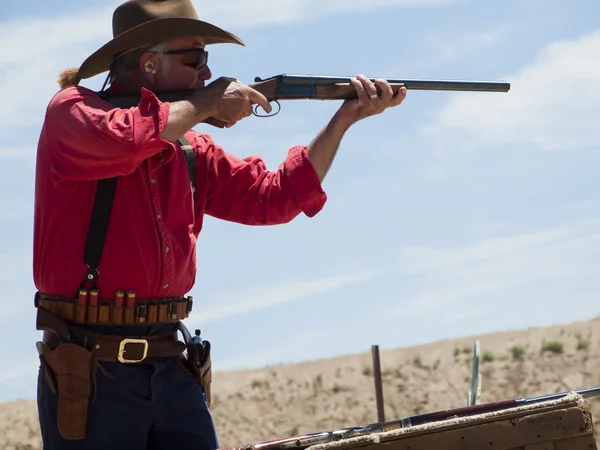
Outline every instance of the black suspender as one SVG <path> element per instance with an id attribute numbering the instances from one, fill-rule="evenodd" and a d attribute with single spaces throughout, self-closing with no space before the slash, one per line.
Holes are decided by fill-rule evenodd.
<path id="1" fill-rule="evenodd" d="M 196 170 L 196 155 L 193 148 L 185 138 L 181 136 L 178 141 L 184 153 L 187 165 L 191 183 L 192 187 L 192 191 L 195 197 Z"/>
<path id="2" fill-rule="evenodd" d="M 84 250 L 84 262 L 88 268 L 85 279 L 79 288 L 83 288 L 87 283 L 91 284 L 93 289 L 97 288 L 96 281 L 99 275 L 98 268 L 100 261 L 109 224 L 113 201 L 116 190 L 116 185 L 117 178 L 102 179 L 98 181 L 97 187 Z M 186 139 L 182 136 L 178 141 L 184 153 L 194 196 L 195 198 L 196 164 L 196 155 L 192 147 Z"/>
<path id="3" fill-rule="evenodd" d="M 88 230 L 84 252 L 84 262 L 88 268 L 86 279 L 82 282 L 81 289 L 86 283 L 90 283 L 94 289 L 97 289 L 96 280 L 99 275 L 97 268 L 99 264 L 109 223 L 110 217 L 116 186 L 116 177 L 112 178 L 98 180 L 93 207 Z"/>

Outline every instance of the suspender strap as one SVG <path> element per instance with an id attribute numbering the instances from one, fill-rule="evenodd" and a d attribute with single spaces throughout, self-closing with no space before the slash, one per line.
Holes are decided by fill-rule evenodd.
<path id="1" fill-rule="evenodd" d="M 90 222 L 88 230 L 84 252 L 84 262 L 88 268 L 86 275 L 86 279 L 81 283 L 80 289 L 84 287 L 86 283 L 90 283 L 95 290 L 97 288 L 96 281 L 99 275 L 98 266 L 100 262 L 109 224 L 114 197 L 116 189 L 116 178 L 98 180 Z M 178 141 L 184 153 L 193 192 L 195 193 L 196 167 L 196 155 L 192 147 L 186 139 L 182 136 Z"/>
<path id="2" fill-rule="evenodd" d="M 178 139 L 178 143 L 179 143 L 184 153 L 192 187 L 192 191 L 195 195 L 196 173 L 196 155 L 192 147 L 186 139 L 183 136 Z"/>
<path id="3" fill-rule="evenodd" d="M 116 178 L 111 178 L 107 179 L 102 179 L 98 181 L 90 222 L 87 235 L 84 253 L 84 263 L 88 266 L 88 271 L 86 275 L 86 280 L 83 281 L 82 286 L 88 281 L 96 289 L 96 280 L 99 275 L 97 268 L 99 264 L 108 228 L 116 187 Z"/>

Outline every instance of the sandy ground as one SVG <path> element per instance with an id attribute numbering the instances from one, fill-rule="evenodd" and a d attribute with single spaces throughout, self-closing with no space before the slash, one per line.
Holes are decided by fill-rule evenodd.
<path id="1" fill-rule="evenodd" d="M 465 406 L 471 375 L 472 349 L 475 338 L 480 340 L 482 356 L 482 394 L 479 402 L 486 402 L 542 395 L 600 385 L 600 319 L 558 326 L 469 337 L 413 347 L 380 351 L 386 421 L 421 413 Z M 299 434 L 357 426 L 377 422 L 371 352 L 361 354 L 247 371 L 218 372 L 214 374 L 214 403 L 212 409 L 222 446 L 257 442 Z M 29 400 L 0 404 L 0 449 L 41 449 L 35 401 Z M 597 434 L 600 417 L 600 397 L 590 401 Z"/>

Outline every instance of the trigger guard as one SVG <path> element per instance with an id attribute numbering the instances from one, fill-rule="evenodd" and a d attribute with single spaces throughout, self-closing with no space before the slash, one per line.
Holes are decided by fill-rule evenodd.
<path id="1" fill-rule="evenodd" d="M 277 99 L 273 101 L 278 105 L 278 109 L 275 113 L 269 114 L 264 115 L 266 114 L 260 115 L 262 114 L 257 114 L 258 108 L 261 106 L 258 104 L 256 104 L 254 108 L 253 115 L 264 118 L 267 117 L 271 117 L 276 115 L 280 112 L 281 108 L 281 106 Z"/>

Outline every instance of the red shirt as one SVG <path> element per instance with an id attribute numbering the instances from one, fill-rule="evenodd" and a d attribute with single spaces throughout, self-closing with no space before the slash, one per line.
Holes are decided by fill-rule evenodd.
<path id="1" fill-rule="evenodd" d="M 207 135 L 191 130 L 184 135 L 197 154 L 196 203 L 194 212 L 193 196 L 184 155 L 179 145 L 159 138 L 169 115 L 169 103 L 159 101 L 153 93 L 143 89 L 139 106 L 128 109 L 120 109 L 100 98 L 95 92 L 83 87 L 69 87 L 57 93 L 49 103 L 39 141 L 37 156 L 34 225 L 33 271 L 36 288 L 44 294 L 73 297 L 87 272 L 82 256 L 98 178 L 118 177 L 115 199 L 99 270 L 98 286 L 101 299 L 112 299 L 116 290 L 134 290 L 138 299 L 186 295 L 193 286 L 196 273 L 196 240 L 202 228 L 204 214 L 230 221 L 252 225 L 269 225 L 287 223 L 302 212 L 311 218 L 320 211 L 326 200 L 326 195 L 308 158 L 304 146 L 293 147 L 277 171 L 268 171 L 263 159 L 258 157 L 238 158 L 227 153 Z"/>

